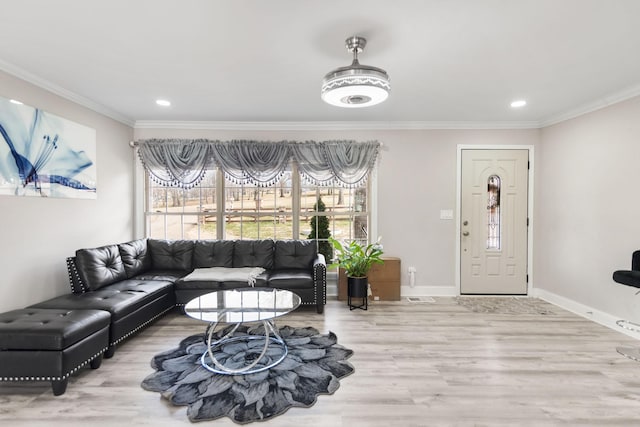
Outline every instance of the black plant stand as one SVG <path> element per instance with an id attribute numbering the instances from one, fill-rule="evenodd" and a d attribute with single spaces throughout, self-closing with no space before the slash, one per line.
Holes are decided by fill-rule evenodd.
<path id="1" fill-rule="evenodd" d="M 368 277 L 347 277 L 348 297 L 348 305 L 350 310 L 357 309 L 368 310 Z M 353 304 L 353 298 L 361 300 L 361 304 L 357 305 Z"/>

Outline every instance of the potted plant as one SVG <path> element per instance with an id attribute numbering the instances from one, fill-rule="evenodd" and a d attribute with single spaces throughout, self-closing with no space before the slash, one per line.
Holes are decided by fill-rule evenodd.
<path id="1" fill-rule="evenodd" d="M 367 275 L 370 268 L 374 263 L 382 263 L 383 261 L 381 257 L 383 253 L 380 237 L 377 242 L 366 245 L 361 244 L 354 240 L 344 245 L 330 236 L 329 239 L 335 250 L 335 262 L 329 266 L 337 266 L 344 269 L 347 277 L 349 304 L 353 309 L 350 300 L 352 298 L 362 298 L 366 301 L 364 305 L 366 308 L 366 303 L 368 288 L 368 282 Z"/>

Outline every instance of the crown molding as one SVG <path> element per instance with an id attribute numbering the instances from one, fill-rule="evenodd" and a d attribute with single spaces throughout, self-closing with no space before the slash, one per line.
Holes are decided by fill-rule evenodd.
<path id="1" fill-rule="evenodd" d="M 145 120 L 135 122 L 134 129 L 171 129 L 194 130 L 271 130 L 275 131 L 308 130 L 316 131 L 321 130 L 417 130 L 500 129 L 536 129 L 540 127 L 539 122 L 454 122 L 402 121 L 384 121 L 340 122 L 276 122 L 212 121 L 161 121 Z"/>
<path id="2" fill-rule="evenodd" d="M 540 121 L 540 128 L 546 127 L 578 117 L 630 99 L 640 95 L 640 85 L 636 85 L 625 89 L 584 105 L 556 115 L 550 116 Z"/>
<path id="3" fill-rule="evenodd" d="M 119 113 L 89 99 L 72 92 L 16 66 L 0 59 L 0 70 L 57 95 L 89 109 L 93 111 L 108 117 L 133 128 L 135 121 Z"/>

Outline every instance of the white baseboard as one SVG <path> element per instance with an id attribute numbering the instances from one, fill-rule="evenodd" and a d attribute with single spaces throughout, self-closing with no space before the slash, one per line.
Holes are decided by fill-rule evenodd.
<path id="1" fill-rule="evenodd" d="M 567 298 L 542 289 L 537 289 L 533 288 L 533 296 L 541 299 L 558 306 L 566 310 L 574 313 L 616 331 L 640 340 L 640 333 L 635 332 L 621 327 L 615 323 L 621 318 L 593 308 L 574 301 Z"/>
<path id="2" fill-rule="evenodd" d="M 407 286 L 401 286 L 401 298 L 410 297 L 427 296 L 445 296 L 452 297 L 458 295 L 455 287 L 445 286 L 417 286 L 413 287 Z M 338 289 L 335 281 L 330 281 L 328 277 L 326 286 L 327 296 L 338 296 Z"/>
<path id="3" fill-rule="evenodd" d="M 327 296 L 336 297 L 338 296 L 338 288 L 336 284 L 331 284 L 327 283 L 326 291 L 327 295 Z"/>
<path id="4" fill-rule="evenodd" d="M 451 286 L 417 286 L 413 287 L 407 286 L 401 286 L 401 297 L 435 296 L 443 296 L 452 297 L 458 295 L 456 288 Z"/>

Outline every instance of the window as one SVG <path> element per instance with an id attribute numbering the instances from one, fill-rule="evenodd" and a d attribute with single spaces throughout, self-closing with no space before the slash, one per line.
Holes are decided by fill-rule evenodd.
<path id="1" fill-rule="evenodd" d="M 501 247 L 501 228 L 500 201 L 501 180 L 499 176 L 495 175 L 491 175 L 488 179 L 487 192 L 488 199 L 487 204 L 487 249 L 495 249 L 499 250 Z"/>
<path id="2" fill-rule="evenodd" d="M 337 186 L 321 187 L 300 184 L 301 178 L 293 164 L 285 172 L 278 182 L 273 185 L 264 187 L 251 184 L 238 184 L 224 178 L 219 170 L 209 170 L 200 184 L 189 190 L 163 187 L 157 184 L 146 174 L 145 185 L 146 198 L 145 209 L 146 231 L 147 237 L 163 239 L 299 239 L 318 238 L 320 252 L 329 255 L 322 249 L 330 248 L 326 236 L 317 230 L 325 223 L 331 236 L 337 239 L 367 241 L 370 219 L 367 185 L 354 188 L 345 188 Z M 316 233 L 312 235 L 312 227 L 315 227 Z"/>

